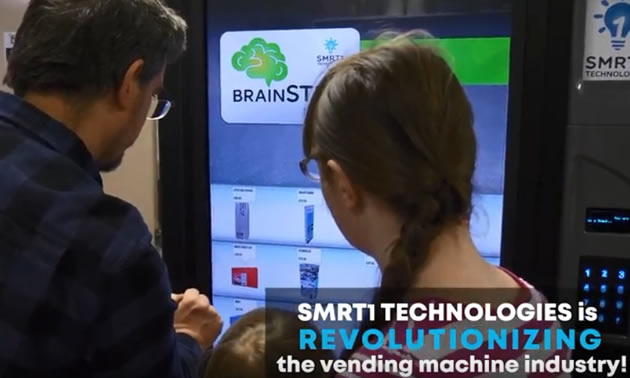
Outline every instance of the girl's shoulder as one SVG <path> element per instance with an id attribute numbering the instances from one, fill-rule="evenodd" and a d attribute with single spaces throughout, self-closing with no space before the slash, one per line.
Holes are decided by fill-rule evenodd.
<path id="1" fill-rule="evenodd" d="M 507 339 L 513 340 L 512 333 L 520 333 L 525 329 L 530 330 L 539 330 L 541 335 L 546 330 L 555 330 L 562 326 L 558 321 L 546 321 L 539 319 L 524 320 L 518 319 L 505 323 L 487 322 L 472 322 L 465 319 L 449 320 L 431 320 L 427 319 L 423 321 L 393 322 L 384 329 L 385 341 L 381 347 L 373 350 L 362 347 L 353 354 L 350 361 L 362 362 L 368 360 L 373 360 L 378 366 L 378 362 L 388 361 L 391 367 L 384 372 L 382 368 L 375 372 L 348 372 L 337 376 L 347 378 L 370 377 L 400 377 L 400 371 L 408 366 L 411 372 L 418 372 L 420 368 L 419 364 L 429 361 L 454 360 L 468 359 L 472 356 L 487 355 L 492 359 L 506 360 L 513 359 L 522 359 L 527 350 L 523 344 L 528 338 L 519 338 L 519 345 L 515 348 L 506 350 L 489 345 L 488 336 L 489 332 L 484 332 L 493 329 L 501 331 L 505 329 Z M 544 295 L 523 279 L 508 270 L 502 269 L 518 283 L 520 289 L 511 304 L 517 307 L 523 304 L 529 304 L 534 308 L 539 304 L 548 302 Z M 463 348 L 461 342 L 454 344 L 446 340 L 453 334 L 461 336 L 463 331 L 474 329 L 481 331 L 484 338 L 478 348 L 474 350 Z M 567 348 L 556 350 L 541 350 L 530 352 L 538 357 L 544 359 L 559 356 L 566 359 L 571 355 Z M 413 340 L 423 339 L 423 345 L 416 348 L 409 348 L 405 342 L 409 334 L 413 334 Z M 434 330 L 442 331 L 440 338 L 444 338 L 440 348 L 434 348 L 436 336 L 429 334 Z M 425 303 L 438 303 L 453 304 L 453 302 L 433 296 L 432 299 L 419 301 Z M 394 336 L 398 342 L 389 343 L 389 336 Z M 432 376 L 439 377 L 439 374 L 422 374 L 422 376 Z M 392 348 L 389 346 L 401 344 L 403 348 Z"/>

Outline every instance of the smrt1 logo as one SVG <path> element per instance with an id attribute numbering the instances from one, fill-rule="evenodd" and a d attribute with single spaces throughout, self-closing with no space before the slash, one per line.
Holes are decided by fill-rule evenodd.
<path id="1" fill-rule="evenodd" d="M 602 0 L 600 5 L 604 7 L 602 11 L 593 12 L 593 18 L 601 22 L 598 27 L 597 31 L 592 31 L 603 35 L 606 34 L 610 37 L 610 44 L 611 50 L 604 46 L 605 49 L 597 48 L 585 57 L 584 74 L 586 78 L 592 79 L 609 80 L 626 79 L 630 78 L 630 56 L 622 52 L 626 47 L 627 38 L 630 33 L 630 4 L 625 0 L 611 1 L 613 0 Z"/>
<path id="2" fill-rule="evenodd" d="M 328 38 L 324 43 L 324 48 L 329 54 L 325 54 L 317 55 L 317 64 L 327 66 L 344 58 L 344 56 L 339 54 L 333 53 L 337 50 L 338 44 L 337 40 L 332 38 Z"/>
<path id="3" fill-rule="evenodd" d="M 598 32 L 602 34 L 608 32 L 610 35 L 612 49 L 619 51 L 625 47 L 627 37 L 630 32 L 630 4 L 622 1 L 614 4 L 607 0 L 603 0 L 601 3 L 606 9 L 604 13 L 598 13 L 594 15 L 594 18 L 603 21 L 603 25 L 599 28 Z"/>

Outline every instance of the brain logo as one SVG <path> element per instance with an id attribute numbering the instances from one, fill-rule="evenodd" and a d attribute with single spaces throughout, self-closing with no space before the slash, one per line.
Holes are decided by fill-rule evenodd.
<path id="1" fill-rule="evenodd" d="M 273 81 L 283 81 L 287 76 L 288 72 L 288 68 L 285 62 L 286 58 L 282 53 L 279 46 L 275 43 L 267 43 L 263 38 L 254 38 L 246 45 L 241 48 L 241 50 L 235 53 L 232 58 L 232 65 L 238 71 L 245 71 L 248 77 L 255 79 L 264 79 L 269 87 Z"/>

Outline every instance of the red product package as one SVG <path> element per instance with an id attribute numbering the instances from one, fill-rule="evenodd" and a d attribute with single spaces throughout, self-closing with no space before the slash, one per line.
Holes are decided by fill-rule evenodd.
<path id="1" fill-rule="evenodd" d="M 254 267 L 232 267 L 232 284 L 238 286 L 248 287 L 253 288 L 258 288 L 258 268 Z"/>

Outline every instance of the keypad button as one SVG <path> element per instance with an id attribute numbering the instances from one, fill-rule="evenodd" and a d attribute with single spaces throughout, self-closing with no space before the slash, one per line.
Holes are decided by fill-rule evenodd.
<path id="1" fill-rule="evenodd" d="M 603 332 L 616 335 L 622 334 L 626 336 L 630 327 L 629 323 L 630 301 L 628 297 L 630 288 L 630 259 L 602 259 L 593 257 L 583 259 L 580 266 L 578 284 L 578 294 L 580 305 L 586 307 L 594 307 L 598 310 L 594 326 Z"/>

